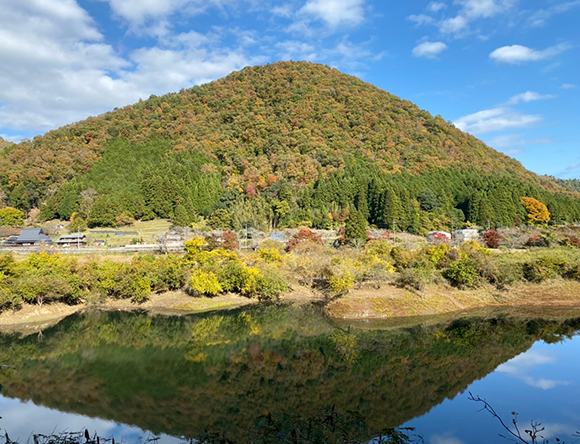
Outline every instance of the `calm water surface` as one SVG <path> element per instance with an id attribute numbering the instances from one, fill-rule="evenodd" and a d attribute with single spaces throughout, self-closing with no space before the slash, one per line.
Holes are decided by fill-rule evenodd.
<path id="1" fill-rule="evenodd" d="M 134 313 L 91 313 L 71 316 L 53 328 L 24 338 L 12 335 L 0 336 L 0 364 L 12 365 L 18 369 L 0 369 L 0 428 L 23 443 L 31 434 L 83 428 L 130 443 L 141 441 L 147 434 L 161 435 L 161 442 L 177 442 L 179 437 L 196 437 L 205 430 L 218 431 L 243 442 L 249 438 L 260 415 L 315 417 L 332 405 L 338 412 L 357 411 L 373 434 L 390 427 L 411 426 L 431 444 L 479 443 L 500 442 L 501 427 L 478 404 L 468 400 L 468 391 L 487 399 L 508 422 L 515 410 L 524 429 L 532 418 L 547 427 L 544 436 L 568 437 L 580 429 L 580 340 L 576 335 L 580 328 L 580 312 L 558 313 L 543 319 L 531 314 L 475 313 L 457 320 L 403 320 L 398 323 L 349 325 L 337 324 L 324 317 L 319 307 L 271 305 L 242 310 L 176 318 Z"/>

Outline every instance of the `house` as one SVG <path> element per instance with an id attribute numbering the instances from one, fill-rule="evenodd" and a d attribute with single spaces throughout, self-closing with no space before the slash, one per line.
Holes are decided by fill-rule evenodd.
<path id="1" fill-rule="evenodd" d="M 181 246 L 183 245 L 183 241 L 182 237 L 179 233 L 175 232 L 169 232 L 171 233 L 166 233 L 163 239 L 163 243 L 168 247 L 176 247 Z"/>
<path id="2" fill-rule="evenodd" d="M 269 238 L 271 240 L 279 242 L 285 242 L 284 233 L 282 232 L 271 232 Z"/>
<path id="3" fill-rule="evenodd" d="M 38 228 L 24 228 L 20 236 L 14 241 L 13 246 L 29 246 L 50 245 L 54 244 L 52 240 L 44 233 L 42 229 Z"/>
<path id="4" fill-rule="evenodd" d="M 57 245 L 61 247 L 75 247 L 86 246 L 87 243 L 85 234 L 68 234 L 66 235 L 62 235 L 56 242 Z"/>
<path id="5" fill-rule="evenodd" d="M 459 230 L 455 231 L 456 239 L 461 242 L 465 242 L 469 241 L 476 240 L 479 238 L 478 230 L 476 229 L 461 229 L 463 230 Z"/>
<path id="6" fill-rule="evenodd" d="M 18 238 L 18 236 L 11 236 L 4 240 L 3 245 L 6 246 L 14 246 Z"/>
<path id="7" fill-rule="evenodd" d="M 106 241 L 104 240 L 94 240 L 93 243 L 94 246 L 100 246 L 98 247 L 105 246 L 106 246 Z"/>

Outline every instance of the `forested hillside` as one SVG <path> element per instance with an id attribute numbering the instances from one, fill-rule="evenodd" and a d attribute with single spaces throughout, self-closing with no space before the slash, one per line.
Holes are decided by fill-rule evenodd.
<path id="1" fill-rule="evenodd" d="M 580 179 L 561 179 L 551 176 L 545 176 L 560 186 L 568 189 L 573 191 L 580 192 Z"/>
<path id="2" fill-rule="evenodd" d="M 519 200 L 524 196 L 533 197 L 547 204 L 553 222 L 580 220 L 580 194 L 525 170 L 517 161 L 497 152 L 440 118 L 358 79 L 321 65 L 302 62 L 281 62 L 276 64 L 246 68 L 215 82 L 148 100 L 64 127 L 16 145 L 8 144 L 0 149 L 0 193 L 5 204 L 25 210 L 40 207 L 42 217 L 69 219 L 74 212 L 87 219 L 90 225 L 114 225 L 119 217 L 142 219 L 169 217 L 178 225 L 190 224 L 200 215 L 208 217 L 221 208 L 221 223 L 237 228 L 248 225 L 263 228 L 307 224 L 324 229 L 343 219 L 356 209 L 372 224 L 385 228 L 395 222 L 399 228 L 419 232 L 454 221 L 509 226 L 525 221 L 526 211 Z"/>

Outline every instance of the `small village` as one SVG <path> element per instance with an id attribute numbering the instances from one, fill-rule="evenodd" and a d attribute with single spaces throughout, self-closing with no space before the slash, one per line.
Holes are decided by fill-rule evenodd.
<path id="1" fill-rule="evenodd" d="M 211 236 L 220 240 L 225 230 L 196 230 L 172 226 L 168 231 L 144 237 L 137 231 L 126 231 L 106 229 L 96 229 L 88 232 L 64 233 L 66 227 L 62 224 L 56 224 L 56 235 L 50 236 L 41 228 L 13 228 L 13 233 L 1 240 L 0 250 L 26 254 L 36 252 L 41 250 L 75 254 L 81 253 L 126 252 L 174 252 L 185 251 L 184 242 L 193 238 Z M 367 232 L 368 240 L 388 239 L 395 244 L 401 244 L 410 247 L 422 245 L 426 242 L 430 244 L 444 243 L 457 244 L 474 240 L 481 240 L 480 230 L 476 228 L 459 229 L 452 233 L 441 230 L 429 232 L 425 237 L 404 233 L 399 233 L 388 230 L 371 229 Z M 256 250 L 263 241 L 270 240 L 285 244 L 297 234 L 300 228 L 275 231 L 267 233 L 254 229 L 242 230 L 236 234 L 241 249 Z M 343 245 L 340 230 L 311 230 L 315 235 L 320 236 L 325 246 L 336 247 Z M 111 237 L 115 238 L 115 242 L 110 242 Z"/>

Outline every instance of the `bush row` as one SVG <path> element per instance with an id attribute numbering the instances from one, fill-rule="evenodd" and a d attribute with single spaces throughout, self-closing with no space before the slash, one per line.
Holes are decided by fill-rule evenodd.
<path id="1" fill-rule="evenodd" d="M 421 292 L 431 283 L 444 283 L 463 288 L 472 288 L 487 284 L 503 288 L 523 282 L 538 283 L 556 277 L 580 280 L 580 249 L 565 247 L 514 252 L 493 253 L 475 241 L 467 242 L 456 248 L 443 244 L 411 250 L 393 246 L 388 239 L 368 242 L 363 249 L 325 247 L 314 241 L 307 240 L 297 243 L 288 254 L 283 244 L 273 241 L 264 242 L 259 250 L 241 257 L 236 251 L 225 248 L 223 244 L 211 244 L 201 237 L 186 242 L 187 254 L 180 256 L 136 256 L 126 262 L 107 260 L 84 260 L 43 253 L 30 255 L 25 260 L 17 261 L 10 255 L 0 255 L 0 310 L 16 307 L 23 303 L 40 304 L 52 301 L 61 301 L 71 304 L 110 297 L 143 302 L 153 293 L 182 289 L 193 296 L 200 295 L 212 296 L 228 292 L 261 299 L 274 299 L 289 289 L 292 283 L 324 290 L 331 296 L 344 294 L 355 286 L 370 285 L 378 287 L 385 283 L 392 283 Z"/>

